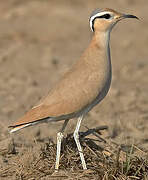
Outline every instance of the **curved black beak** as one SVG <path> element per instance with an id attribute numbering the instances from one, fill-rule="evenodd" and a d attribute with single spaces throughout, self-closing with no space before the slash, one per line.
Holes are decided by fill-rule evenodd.
<path id="1" fill-rule="evenodd" d="M 135 18 L 139 20 L 140 19 L 136 16 L 128 14 L 124 14 L 123 17 L 124 18 Z"/>

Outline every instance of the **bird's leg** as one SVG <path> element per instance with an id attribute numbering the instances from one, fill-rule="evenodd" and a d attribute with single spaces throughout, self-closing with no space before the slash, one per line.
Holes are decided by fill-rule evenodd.
<path id="1" fill-rule="evenodd" d="M 64 122 L 64 123 L 61 129 L 57 134 L 57 148 L 56 159 L 55 170 L 58 171 L 59 165 L 60 156 L 61 150 L 61 144 L 63 137 L 63 133 L 66 127 L 69 120 L 70 119 L 66 119 Z"/>
<path id="2" fill-rule="evenodd" d="M 82 166 L 84 170 L 87 169 L 86 164 L 82 150 L 82 148 L 79 141 L 79 134 L 78 134 L 81 122 L 83 118 L 83 116 L 80 116 L 78 119 L 78 121 L 76 127 L 76 128 L 73 135 L 74 137 L 74 139 L 76 143 L 80 156 L 82 164 Z"/>

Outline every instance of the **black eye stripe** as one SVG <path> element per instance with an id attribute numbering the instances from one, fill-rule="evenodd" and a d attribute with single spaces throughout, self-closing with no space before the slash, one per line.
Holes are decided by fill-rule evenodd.
<path id="1" fill-rule="evenodd" d="M 99 18 L 110 19 L 111 17 L 111 15 L 109 14 L 103 14 L 105 15 L 95 17 L 92 21 L 92 29 L 94 32 L 94 25 L 95 19 Z"/>
<path id="2" fill-rule="evenodd" d="M 92 22 L 92 29 L 94 32 L 94 25 L 95 19 L 99 18 L 97 17 L 95 17 Z"/>
<path id="3" fill-rule="evenodd" d="M 109 14 L 105 14 L 104 15 L 97 17 L 99 18 L 103 18 L 108 19 L 112 16 Z"/>

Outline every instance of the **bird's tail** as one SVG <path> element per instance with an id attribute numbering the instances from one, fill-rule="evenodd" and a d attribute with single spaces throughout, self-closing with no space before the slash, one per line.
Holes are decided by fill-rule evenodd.
<path id="1" fill-rule="evenodd" d="M 23 125 L 10 126 L 8 127 L 13 129 L 10 130 L 10 133 L 13 133 L 21 129 L 25 128 L 29 126 L 35 125 L 37 123 L 35 122 L 30 122 L 32 123 L 23 124 Z"/>

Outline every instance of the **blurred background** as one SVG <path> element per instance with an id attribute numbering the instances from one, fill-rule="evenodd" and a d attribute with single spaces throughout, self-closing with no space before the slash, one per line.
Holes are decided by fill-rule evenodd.
<path id="1" fill-rule="evenodd" d="M 47 94 L 49 90 L 72 64 L 77 60 L 88 45 L 92 36 L 89 26 L 89 18 L 90 14 L 94 9 L 107 7 L 112 8 L 118 11 L 135 15 L 139 17 L 140 21 L 133 19 L 127 19 L 119 23 L 113 30 L 111 36 L 111 49 L 113 73 L 112 85 L 108 95 L 101 104 L 94 108 L 88 115 L 82 123 L 81 130 L 85 130 L 84 124 L 90 128 L 103 125 L 106 125 L 110 128 L 102 134 L 103 138 L 108 138 L 119 144 L 135 144 L 147 152 L 148 145 L 148 135 L 147 131 L 148 127 L 148 60 L 148 1 L 144 0 L 109 0 L 111 1 L 103 0 L 42 0 L 8 0 L 6 1 L 0 1 L 0 142 L 0 146 L 3 146 L 3 142 L 9 141 L 8 126 L 16 120 L 35 104 L 37 103 L 39 99 Z M 34 127 L 30 127 L 19 132 L 14 135 L 15 141 L 24 144 L 32 145 L 36 137 L 44 138 L 49 137 L 55 139 L 57 133 L 63 122 L 43 124 Z M 77 121 L 72 120 L 67 127 L 66 132 L 73 132 Z"/>

